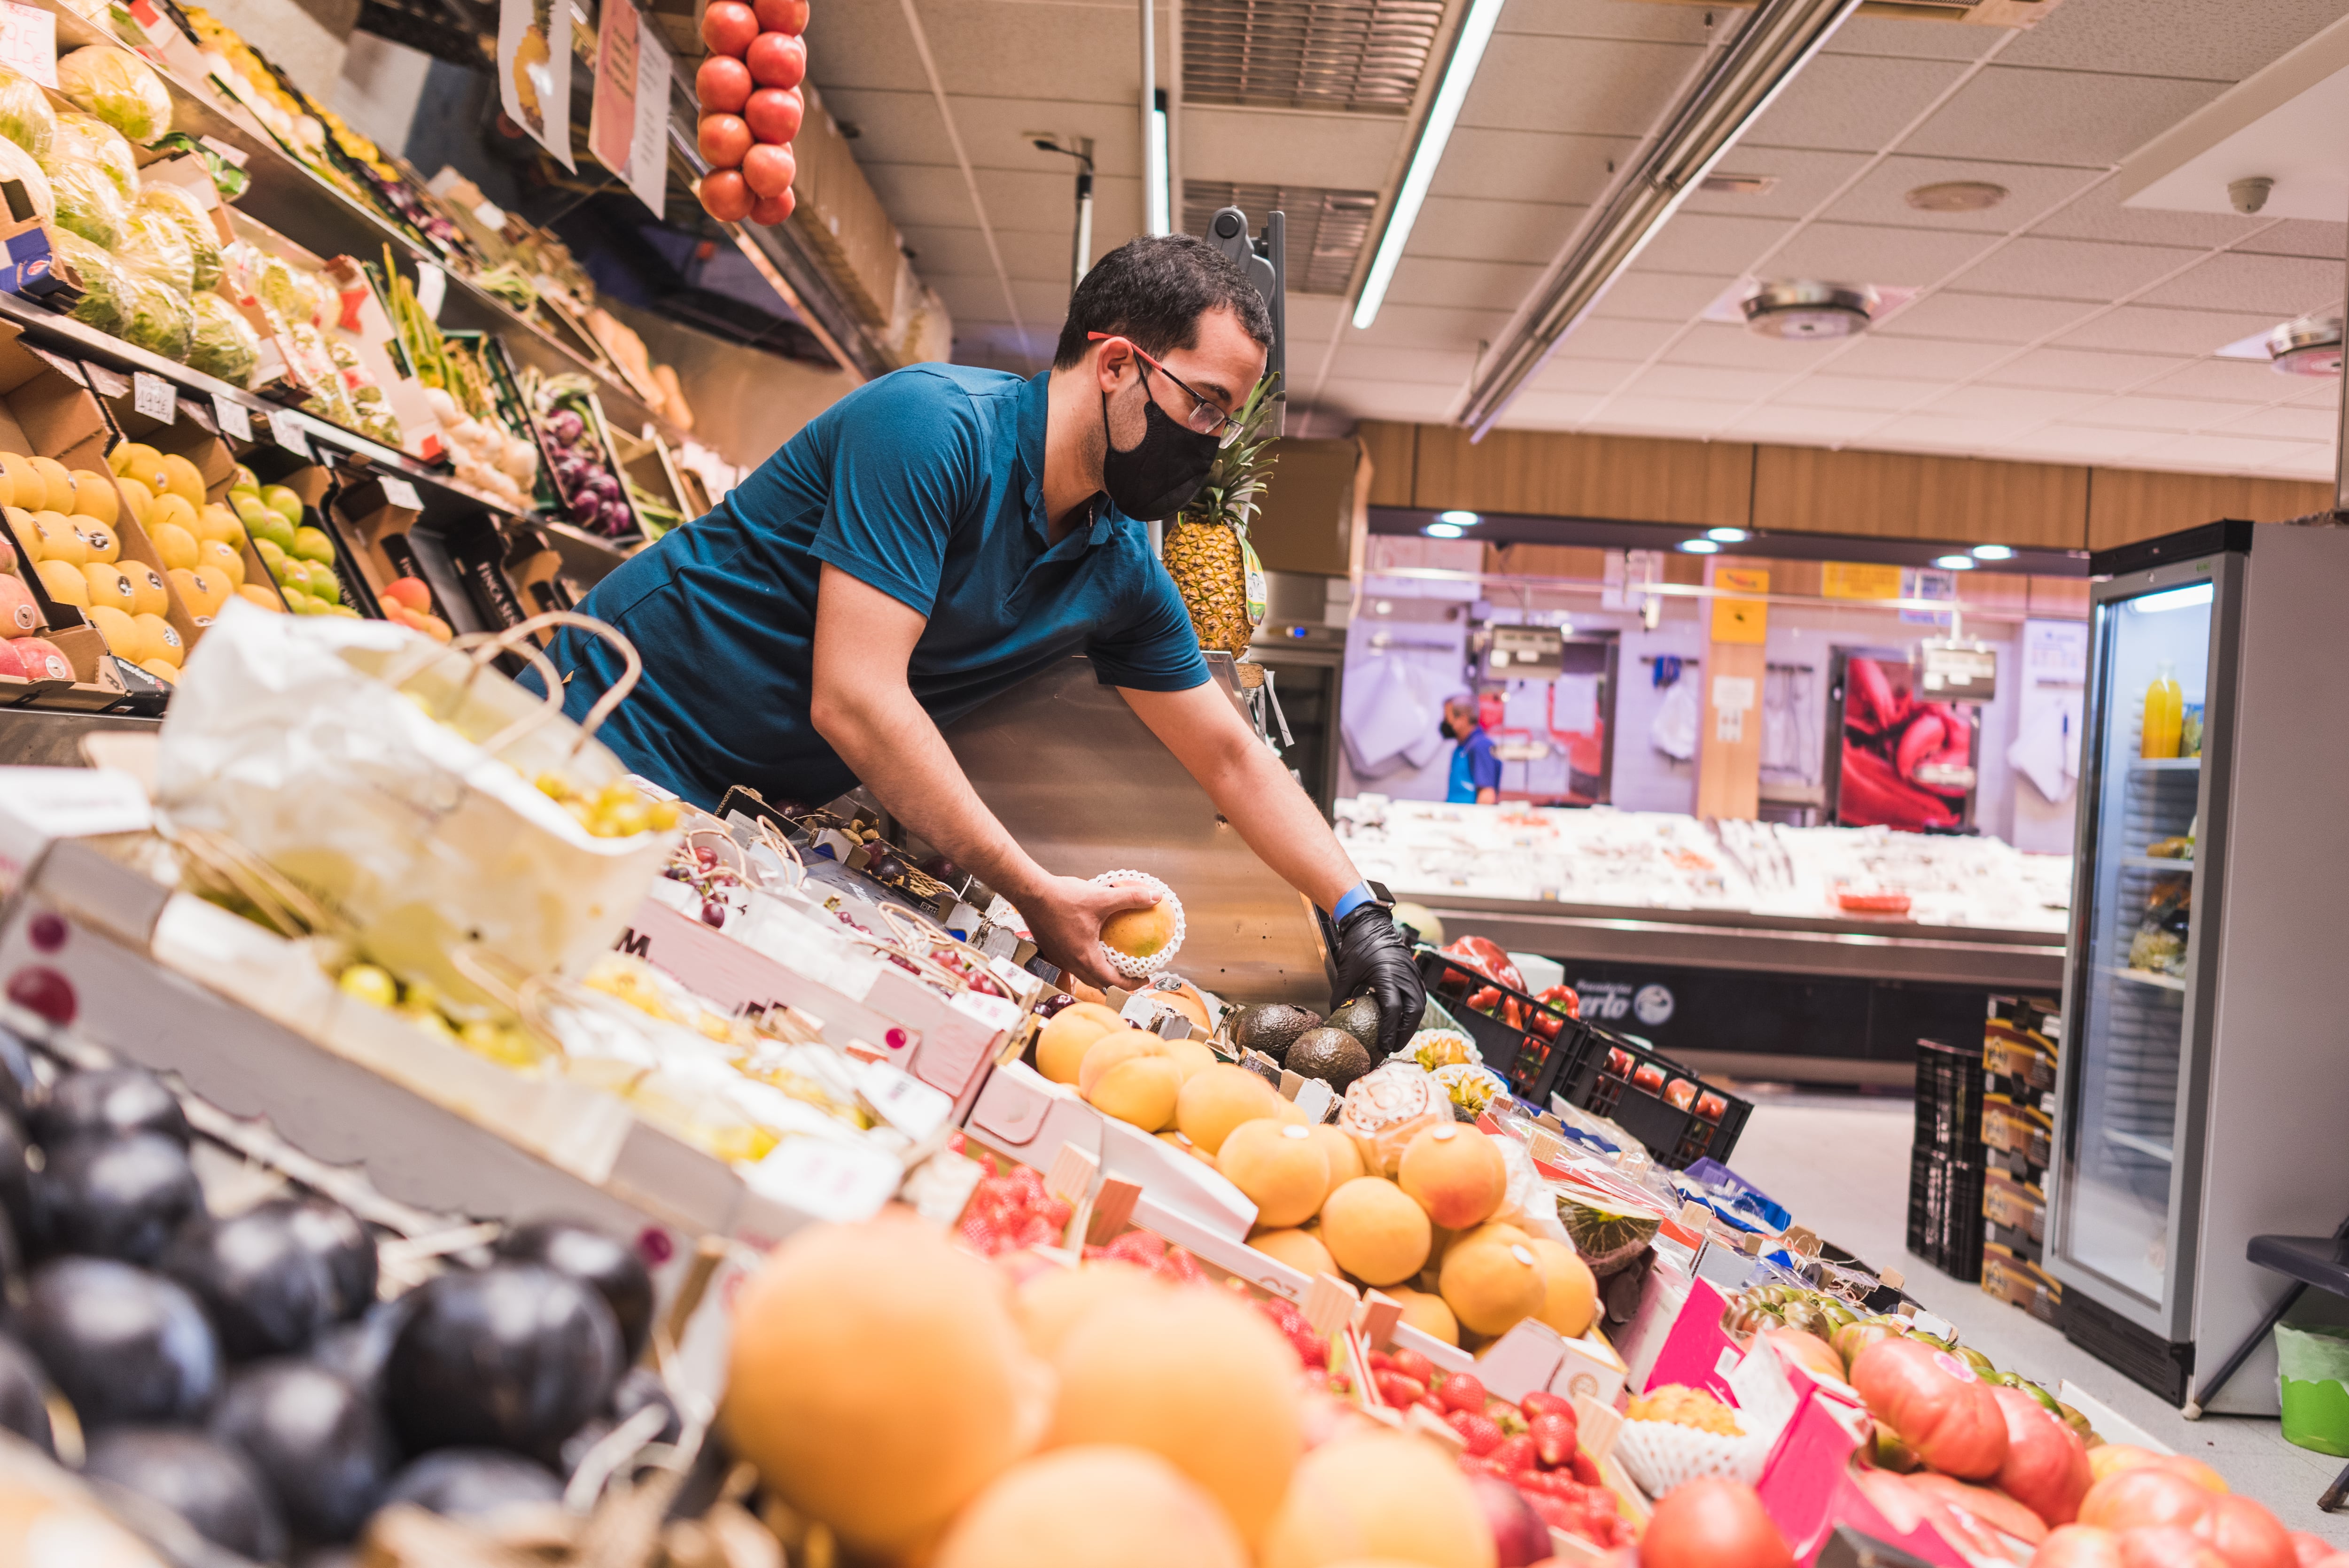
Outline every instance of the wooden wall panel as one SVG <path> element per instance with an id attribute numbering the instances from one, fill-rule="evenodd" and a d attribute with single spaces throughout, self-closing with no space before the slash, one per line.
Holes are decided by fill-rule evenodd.
<path id="1" fill-rule="evenodd" d="M 1415 468 L 1415 449 L 1421 427 L 1407 423 L 1367 420 L 1360 421 L 1355 433 L 1370 458 L 1373 469 L 1368 504 L 1374 506 L 1407 508 L 1413 505 Z"/>
<path id="2" fill-rule="evenodd" d="M 1356 439 L 1350 437 L 1333 439 L 1281 439 L 1272 446 L 1274 463 L 1250 536 L 1263 564 L 1269 570 L 1334 576 L 1349 574 L 1351 562 L 1358 470 L 1362 454 Z"/>
<path id="3" fill-rule="evenodd" d="M 1599 548 L 1549 546 L 1521 542 L 1505 545 L 1486 545 L 1485 555 L 1486 573 L 1537 577 L 1566 578 L 1592 582 L 1604 581 L 1606 551 Z"/>
<path id="4" fill-rule="evenodd" d="M 1755 467 L 1754 523 L 1755 529 L 2073 549 L 2085 547 L 2089 483 L 2085 468 L 1931 456 L 1770 445 L 1760 448 Z"/>
<path id="5" fill-rule="evenodd" d="M 1498 430 L 1473 444 L 1465 431 L 1447 427 L 1419 426 L 1413 503 L 1425 509 L 1461 508 L 1521 514 L 1702 526 L 1746 526 L 1751 509 L 1753 448 L 1748 444 Z"/>
<path id="6" fill-rule="evenodd" d="M 2334 489 L 2327 484 L 2236 477 L 2098 468 L 2092 474 L 2089 499 L 2088 548 L 2100 549 L 2173 532 L 2226 517 L 2274 522 L 2332 509 Z"/>
<path id="7" fill-rule="evenodd" d="M 2034 617 L 2052 619 L 2086 619 L 2090 612 L 2091 583 L 2085 579 L 2069 579 L 2034 576 L 2031 578 L 2027 601 L 2028 614 Z"/>

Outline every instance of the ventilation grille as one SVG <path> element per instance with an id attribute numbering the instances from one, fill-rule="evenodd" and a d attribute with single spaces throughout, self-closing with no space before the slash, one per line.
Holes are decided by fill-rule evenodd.
<path id="1" fill-rule="evenodd" d="M 1184 6 L 1184 93 L 1188 101 L 1257 107 L 1331 109 L 1401 116 L 1408 113 L 1436 38 L 1444 9 L 1442 0 L 1193 0 Z"/>
<path id="2" fill-rule="evenodd" d="M 1375 191 L 1195 181 L 1185 181 L 1183 226 L 1186 232 L 1206 235 L 1213 214 L 1226 206 L 1237 206 L 1247 214 L 1253 232 L 1261 231 L 1267 214 L 1277 210 L 1285 212 L 1288 291 L 1296 294 L 1343 295 L 1368 236 L 1379 198 Z"/>

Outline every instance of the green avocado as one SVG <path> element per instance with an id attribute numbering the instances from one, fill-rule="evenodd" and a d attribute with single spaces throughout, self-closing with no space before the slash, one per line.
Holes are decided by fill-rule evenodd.
<path id="1" fill-rule="evenodd" d="M 1311 1010 L 1283 1004 L 1263 1004 L 1240 1008 L 1232 1024 L 1231 1039 L 1240 1049 L 1258 1051 L 1284 1064 L 1289 1048 L 1299 1037 L 1322 1024 L 1321 1017 Z"/>
<path id="2" fill-rule="evenodd" d="M 1290 1046 L 1285 1066 L 1303 1077 L 1323 1078 L 1341 1096 L 1355 1079 L 1371 1071 L 1372 1062 L 1369 1052 L 1361 1040 L 1342 1028 L 1324 1026 L 1308 1030 Z"/>
<path id="3" fill-rule="evenodd" d="M 1329 1026 L 1343 1030 L 1360 1042 L 1367 1051 L 1376 1051 L 1379 1042 L 1381 1016 L 1376 1001 L 1369 995 L 1364 995 L 1349 1000 L 1337 1008 L 1326 1021 Z"/>

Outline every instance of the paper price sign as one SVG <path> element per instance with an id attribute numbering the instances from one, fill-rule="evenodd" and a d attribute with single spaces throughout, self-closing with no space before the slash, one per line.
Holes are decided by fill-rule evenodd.
<path id="1" fill-rule="evenodd" d="M 243 404 L 216 392 L 212 397 L 212 407 L 215 419 L 222 433 L 249 444 L 254 438 L 249 410 Z"/>
<path id="2" fill-rule="evenodd" d="M 419 511 L 423 509 L 420 495 L 408 480 L 387 475 L 380 481 L 386 499 L 393 504 L 411 511 Z"/>
<path id="3" fill-rule="evenodd" d="M 298 418 L 291 409 L 272 409 L 269 414 L 272 438 L 276 444 L 307 459 L 313 455 L 308 442 Z"/>
<path id="4" fill-rule="evenodd" d="M 0 63 L 54 91 L 58 89 L 54 14 L 30 6 L 0 3 Z"/>
<path id="5" fill-rule="evenodd" d="M 135 372 L 133 377 L 133 402 L 136 412 L 167 425 L 176 422 L 177 409 L 176 391 L 171 383 L 143 370 Z"/>

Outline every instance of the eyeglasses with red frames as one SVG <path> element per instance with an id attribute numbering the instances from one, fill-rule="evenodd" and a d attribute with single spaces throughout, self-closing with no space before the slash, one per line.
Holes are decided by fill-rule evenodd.
<path id="1" fill-rule="evenodd" d="M 1193 400 L 1191 409 L 1181 422 L 1194 433 L 1216 436 L 1219 447 L 1227 447 L 1240 435 L 1240 426 L 1161 363 L 1124 335 L 1094 331 L 1088 334 L 1089 341 L 1123 342 L 1136 356 L 1139 366 L 1155 368 Z M 1147 381 L 1147 369 L 1139 370 Z"/>

